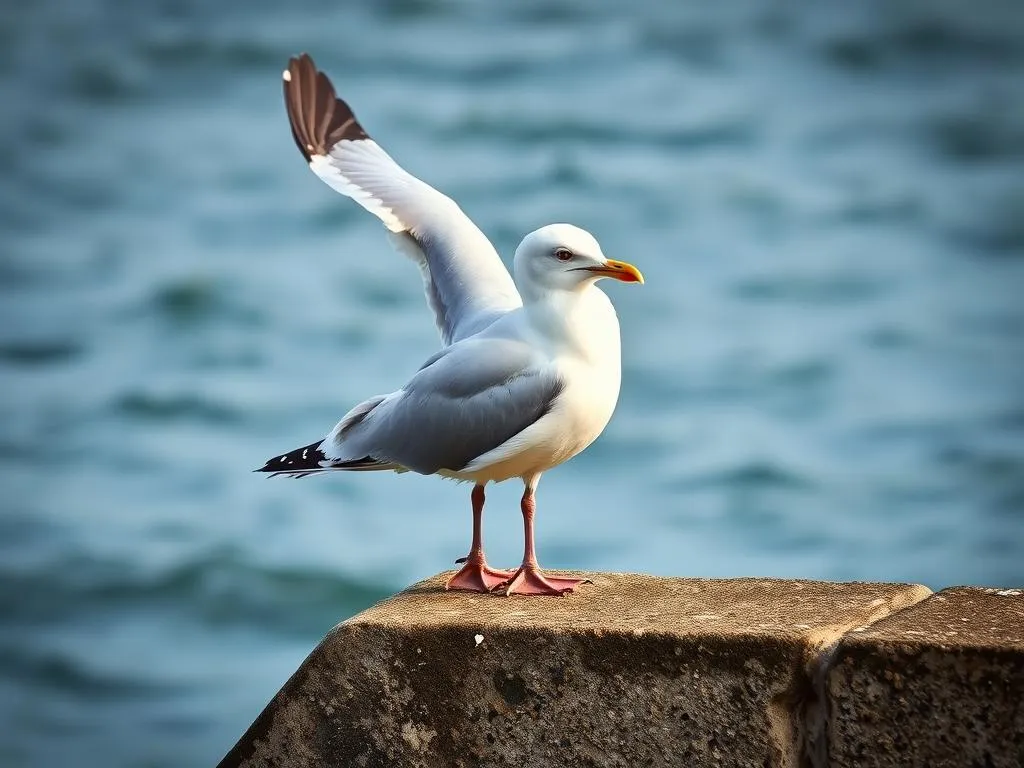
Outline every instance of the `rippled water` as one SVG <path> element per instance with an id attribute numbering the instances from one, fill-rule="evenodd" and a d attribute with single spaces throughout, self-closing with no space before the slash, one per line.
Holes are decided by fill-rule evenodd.
<path id="1" fill-rule="evenodd" d="M 390 252 L 377 223 L 312 177 L 293 148 L 278 82 L 287 55 L 306 49 L 330 72 L 369 128 L 402 163 L 457 198 L 508 257 L 522 234 L 548 221 L 568 220 L 594 230 L 609 254 L 641 265 L 646 287 L 609 286 L 624 326 L 624 390 L 615 419 L 597 445 L 543 480 L 538 520 L 541 561 L 551 566 L 705 576 L 746 575 L 1018 585 L 1024 582 L 1024 23 L 1019 2 L 883 2 L 848 4 L 689 3 L 516 3 L 503 10 L 470 3 L 407 0 L 342 8 L 337 3 L 40 1 L 0 9 L 0 488 L 0 764 L 25 765 L 176 766 L 216 762 L 321 636 L 337 621 L 463 555 L 469 538 L 468 488 L 426 477 L 358 476 L 270 482 L 249 472 L 268 456 L 319 437 L 353 402 L 401 383 L 438 345 L 414 269 Z M 512 565 L 520 555 L 519 489 L 510 483 L 489 494 L 488 549 L 493 562 Z"/>

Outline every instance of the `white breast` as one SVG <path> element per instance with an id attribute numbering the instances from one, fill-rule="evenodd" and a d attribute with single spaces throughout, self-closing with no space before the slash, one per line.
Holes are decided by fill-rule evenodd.
<path id="1" fill-rule="evenodd" d="M 594 287 L 580 297 L 573 322 L 566 324 L 572 331 L 572 344 L 558 357 L 558 366 L 567 385 L 555 408 L 562 428 L 569 437 L 561 462 L 581 451 L 597 438 L 610 420 L 618 399 L 621 379 L 621 350 L 619 324 L 614 308 L 604 293 Z"/>
<path id="2" fill-rule="evenodd" d="M 471 463 L 457 476 L 477 482 L 495 481 L 541 473 L 571 458 L 583 450 L 598 437 L 610 420 L 618 399 L 621 377 L 619 324 L 614 310 L 606 295 L 595 287 L 574 296 L 571 305 L 549 306 L 533 309 L 533 327 L 540 326 L 539 338 L 532 340 L 539 348 L 543 349 L 559 372 L 564 388 L 548 414 L 519 434 Z"/>

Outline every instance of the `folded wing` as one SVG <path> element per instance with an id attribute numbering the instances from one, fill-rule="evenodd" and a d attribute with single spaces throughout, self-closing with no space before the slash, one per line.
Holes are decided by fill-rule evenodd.
<path id="1" fill-rule="evenodd" d="M 398 466 L 428 475 L 443 470 L 456 472 L 518 435 L 550 412 L 563 389 L 563 383 L 550 366 L 536 364 L 533 353 L 525 343 L 513 340 L 471 339 L 445 349 L 425 365 L 401 391 L 366 402 L 350 412 L 320 446 L 327 459 L 339 463 L 371 459 L 383 465 Z"/>
<path id="2" fill-rule="evenodd" d="M 508 272 L 488 239 L 451 199 L 402 169 L 364 130 L 346 103 L 337 97 L 329 78 L 317 69 L 311 58 L 305 54 L 291 59 L 284 75 L 284 96 L 295 142 L 314 172 L 332 188 L 354 200 L 383 221 L 401 251 L 419 263 L 429 306 L 433 309 L 442 340 L 447 345 L 476 333 L 501 315 L 523 304 Z"/>

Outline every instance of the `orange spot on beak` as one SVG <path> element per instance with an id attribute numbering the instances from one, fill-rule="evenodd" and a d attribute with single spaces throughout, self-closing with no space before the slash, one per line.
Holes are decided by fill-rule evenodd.
<path id="1" fill-rule="evenodd" d="M 586 268 L 591 273 L 629 283 L 636 283 L 643 284 L 644 280 L 643 276 L 639 269 L 633 265 L 625 262 L 608 259 L 603 265 Z"/>

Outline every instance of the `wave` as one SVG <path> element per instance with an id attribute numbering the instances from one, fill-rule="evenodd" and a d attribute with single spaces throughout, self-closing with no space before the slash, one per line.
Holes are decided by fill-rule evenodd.
<path id="1" fill-rule="evenodd" d="M 272 634 L 297 635 L 306 638 L 318 638 L 333 624 L 392 593 L 394 585 L 373 584 L 343 574 L 295 567 L 261 565 L 244 558 L 239 552 L 226 548 L 212 551 L 155 571 L 136 563 L 81 554 L 67 554 L 59 559 L 22 568 L 8 563 L 0 565 L 0 612 L 8 626 L 60 625 L 86 616 L 123 615 L 127 612 L 184 614 L 184 618 L 205 626 L 241 626 Z"/>

